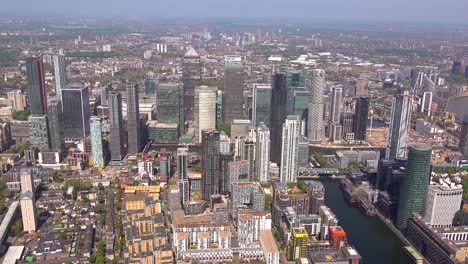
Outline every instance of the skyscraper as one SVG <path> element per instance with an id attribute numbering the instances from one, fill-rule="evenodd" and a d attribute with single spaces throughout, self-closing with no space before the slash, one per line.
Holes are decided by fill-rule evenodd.
<path id="1" fill-rule="evenodd" d="M 141 146 L 141 132 L 140 127 L 139 104 L 139 89 L 138 85 L 127 85 L 126 91 L 127 109 L 127 121 L 128 143 L 128 155 L 135 155 L 140 152 Z"/>
<path id="2" fill-rule="evenodd" d="M 202 85 L 201 78 L 201 68 L 200 57 L 196 51 L 191 47 L 186 53 L 183 58 L 183 71 L 182 75 L 183 89 L 184 114 L 187 121 L 194 121 L 194 112 L 195 88 Z"/>
<path id="3" fill-rule="evenodd" d="M 120 161 L 124 158 L 125 154 L 124 150 L 123 133 L 124 133 L 123 128 L 122 105 L 122 101 L 120 92 L 111 92 L 109 95 L 109 112 L 110 134 L 110 139 L 111 161 Z"/>
<path id="4" fill-rule="evenodd" d="M 369 98 L 365 97 L 360 97 L 356 99 L 355 115 L 354 116 L 355 118 L 353 122 L 353 127 L 354 139 L 358 141 L 362 142 L 366 140 L 366 133 L 368 117 L 369 107 Z"/>
<path id="5" fill-rule="evenodd" d="M 89 121 L 90 117 L 89 92 L 88 87 L 78 86 L 72 87 L 70 86 L 66 88 L 62 88 L 62 105 L 63 109 L 64 129 L 64 135 L 66 139 L 75 140 L 79 140 L 88 136 L 89 135 L 90 127 Z"/>
<path id="6" fill-rule="evenodd" d="M 342 137 L 342 127 L 340 123 L 341 111 L 341 104 L 343 88 L 342 86 L 333 86 L 332 88 L 331 99 L 330 109 L 329 128 L 329 137 L 333 142 L 337 142 L 341 141 Z"/>
<path id="7" fill-rule="evenodd" d="M 157 118 L 159 123 L 177 124 L 178 128 L 178 135 L 179 137 L 183 135 L 185 131 L 184 120 L 184 88 L 182 84 L 178 83 L 162 83 L 157 86 L 156 93 Z"/>
<path id="8" fill-rule="evenodd" d="M 286 75 L 286 94 L 285 115 L 298 115 L 302 121 L 302 119 L 307 120 L 307 115 L 309 102 L 310 92 L 305 86 L 304 72 L 288 72 Z"/>
<path id="9" fill-rule="evenodd" d="M 216 87 L 200 86 L 195 88 L 195 102 L 194 106 L 195 128 L 195 142 L 199 143 L 201 141 L 203 130 L 216 129 L 216 109 L 217 91 Z"/>
<path id="10" fill-rule="evenodd" d="M 256 166 L 256 178 L 261 182 L 267 182 L 269 179 L 269 174 L 270 152 L 270 132 L 268 128 L 264 123 L 260 123 L 257 127 L 256 142 L 256 150 L 255 154 L 256 156 L 255 162 Z"/>
<path id="11" fill-rule="evenodd" d="M 286 117 L 285 107 L 286 103 L 286 75 L 282 73 L 277 73 L 272 76 L 272 93 L 271 104 L 272 108 L 271 115 L 270 127 L 271 135 L 271 150 L 270 155 L 271 161 L 276 163 L 279 165 L 281 162 L 281 153 L 282 131 L 282 126 Z"/>
<path id="12" fill-rule="evenodd" d="M 425 214 L 431 168 L 431 158 L 432 150 L 430 145 L 418 143 L 409 146 L 408 161 L 406 169 L 406 173 L 402 180 L 400 187 L 400 194 L 397 217 L 397 227 L 400 229 L 405 229 L 407 225 L 407 221 L 411 218 L 413 213 L 416 212 L 424 216 Z"/>
<path id="13" fill-rule="evenodd" d="M 49 102 L 47 111 L 48 123 L 48 127 L 50 135 L 50 145 L 51 149 L 57 151 L 62 152 L 65 150 L 64 139 L 64 133 L 62 107 L 61 101 L 57 100 L 52 100 L 54 101 Z"/>
<path id="14" fill-rule="evenodd" d="M 202 132 L 202 196 L 204 200 L 209 200 L 211 195 L 220 193 L 220 155 L 219 151 L 220 141 L 220 133 L 216 130 L 206 130 Z"/>
<path id="15" fill-rule="evenodd" d="M 288 116 L 283 125 L 282 136 L 281 155 L 282 159 L 281 163 L 280 180 L 282 182 L 295 182 L 297 178 L 298 172 L 298 143 L 300 135 L 300 121 L 298 116 L 292 116 Z"/>
<path id="16" fill-rule="evenodd" d="M 271 105 L 272 89 L 270 85 L 266 84 L 253 84 L 253 105 L 252 120 L 252 124 L 254 127 L 258 125 L 263 122 L 267 127 L 270 123 L 271 116 Z"/>
<path id="17" fill-rule="evenodd" d="M 235 119 L 244 119 L 243 106 L 243 64 L 241 56 L 225 56 L 224 61 L 225 68 L 224 77 L 225 104 L 225 110 L 224 123 L 231 123 Z"/>
<path id="18" fill-rule="evenodd" d="M 386 159 L 405 158 L 407 153 L 407 140 L 408 132 L 410 124 L 411 110 L 412 100 L 411 96 L 408 91 L 405 91 L 404 94 L 399 94 L 395 95 L 393 99 L 391 115 L 389 131 L 388 136 L 388 145 L 386 151 Z"/>
<path id="19" fill-rule="evenodd" d="M 177 151 L 177 175 L 179 188 L 179 192 L 181 197 L 181 203 L 183 204 L 188 201 L 190 200 L 190 187 L 188 177 L 188 148 L 178 148 Z"/>
<path id="20" fill-rule="evenodd" d="M 45 77 L 43 61 L 42 55 L 36 57 L 31 57 L 27 58 L 26 63 L 27 80 L 28 86 L 29 97 L 30 113 L 33 115 L 42 115 L 46 114 L 47 104 L 46 90 L 45 83 Z"/>
<path id="21" fill-rule="evenodd" d="M 459 149 L 463 156 L 468 157 L 468 115 L 465 115 L 463 121 L 461 132 L 460 134 Z"/>
<path id="22" fill-rule="evenodd" d="M 325 71 L 320 69 L 314 69 L 310 74 L 306 80 L 306 85 L 310 92 L 310 96 L 308 118 L 308 139 L 313 142 L 319 142 L 323 137 L 324 128 L 323 127 L 323 121 L 324 99 L 323 95 L 325 87 Z"/>
<path id="23" fill-rule="evenodd" d="M 61 55 L 56 55 L 53 57 L 54 63 L 55 83 L 55 92 L 58 97 L 61 98 L 61 89 L 66 88 L 67 86 L 67 74 L 66 67 L 65 56 Z"/>
<path id="24" fill-rule="evenodd" d="M 98 168 L 103 168 L 105 164 L 103 149 L 102 128 L 102 122 L 100 118 L 93 115 L 90 119 L 91 141 L 91 146 L 93 161 L 93 167 Z"/>
<path id="25" fill-rule="evenodd" d="M 28 125 L 30 141 L 31 145 L 35 147 L 40 151 L 46 151 L 50 150 L 50 137 L 48 127 L 48 121 L 46 115 L 30 115 L 28 118 Z"/>

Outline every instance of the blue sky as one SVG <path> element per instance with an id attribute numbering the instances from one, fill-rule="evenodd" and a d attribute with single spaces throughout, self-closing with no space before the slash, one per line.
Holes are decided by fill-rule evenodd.
<path id="1" fill-rule="evenodd" d="M 160 17 L 211 18 L 260 18 L 281 19 L 285 18 L 304 21 L 312 21 L 320 19 L 339 20 L 362 20 L 407 21 L 420 22 L 459 23 L 468 24 L 468 0 L 167 0 L 163 1 L 157 0 L 0 0 L 0 15 L 33 15 L 37 16 L 56 15 L 72 15 L 76 16 L 107 17 L 117 16 L 122 17 L 147 17 L 156 18 Z"/>

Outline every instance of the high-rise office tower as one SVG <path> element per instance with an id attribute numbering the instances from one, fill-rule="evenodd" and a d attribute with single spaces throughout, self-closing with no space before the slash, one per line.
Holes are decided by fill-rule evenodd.
<path id="1" fill-rule="evenodd" d="M 391 115 L 389 131 L 388 136 L 388 145 L 386 151 L 386 159 L 390 159 L 399 158 L 397 159 L 405 158 L 407 153 L 407 140 L 408 132 L 410 124 L 411 110 L 412 100 L 411 96 L 408 91 L 405 91 L 404 94 L 399 94 L 395 95 L 393 99 Z"/>
<path id="2" fill-rule="evenodd" d="M 298 111 L 303 111 L 308 108 L 309 98 L 310 93 L 305 86 L 305 80 L 303 72 L 288 72 L 286 75 L 286 105 L 285 103 L 286 111 L 286 115 L 299 115 L 301 119 L 304 118 L 303 113 Z"/>
<path id="3" fill-rule="evenodd" d="M 235 119 L 244 119 L 243 106 L 243 64 L 241 56 L 225 56 L 224 61 L 225 70 L 224 75 L 225 108 L 224 114 L 225 112 L 224 121 L 226 123 L 231 123 Z"/>
<path id="4" fill-rule="evenodd" d="M 202 85 L 201 78 L 201 68 L 200 57 L 198 53 L 191 47 L 186 53 L 183 58 L 183 71 L 182 76 L 184 99 L 183 97 L 184 105 L 184 109 L 185 119 L 188 121 L 194 121 L 194 109 L 195 91 L 196 87 Z"/>
<path id="5" fill-rule="evenodd" d="M 298 116 L 292 116 L 288 116 L 283 125 L 282 136 L 281 155 L 282 159 L 281 163 L 280 180 L 282 182 L 295 182 L 297 178 L 298 172 L 298 143 L 300 135 L 300 120 Z"/>
<path id="6" fill-rule="evenodd" d="M 465 115 L 463 121 L 461 132 L 460 134 L 459 149 L 463 156 L 468 157 L 468 115 Z"/>
<path id="7" fill-rule="evenodd" d="M 365 97 L 360 97 L 356 99 L 355 113 L 354 116 L 353 126 L 354 140 L 356 140 L 362 142 L 366 140 L 366 133 L 368 117 L 369 107 L 369 98 Z"/>
<path id="8" fill-rule="evenodd" d="M 323 134 L 324 130 L 323 123 L 324 97 L 323 95 L 325 87 L 325 71 L 320 69 L 314 69 L 310 74 L 306 80 L 306 85 L 310 92 L 310 96 L 308 118 L 308 139 L 313 142 L 319 142 L 323 138 Z"/>
<path id="9" fill-rule="evenodd" d="M 50 150 L 50 136 L 48 128 L 48 121 L 46 115 L 30 115 L 28 118 L 28 125 L 30 141 L 31 145 L 35 147 L 40 151 L 46 151 Z"/>
<path id="10" fill-rule="evenodd" d="M 177 175 L 179 188 L 179 192 L 181 197 L 181 203 L 183 204 L 188 201 L 190 200 L 190 187 L 188 177 L 188 148 L 178 148 L 177 151 Z"/>
<path id="11" fill-rule="evenodd" d="M 256 144 L 256 154 L 255 152 L 256 157 L 255 162 L 256 166 L 256 178 L 261 182 L 267 182 L 269 179 L 269 174 L 270 152 L 270 132 L 268 127 L 264 123 L 260 123 L 257 127 Z"/>
<path id="12" fill-rule="evenodd" d="M 93 167 L 98 168 L 103 168 L 105 164 L 103 148 L 102 127 L 102 123 L 101 118 L 100 118 L 96 116 L 92 116 L 90 119 L 91 144 L 91 149 L 93 160 Z"/>
<path id="13" fill-rule="evenodd" d="M 334 123 L 338 123 L 340 121 L 341 111 L 341 104 L 343 87 L 341 86 L 333 86 L 332 89 L 331 97 L 330 118 L 330 122 Z"/>
<path id="14" fill-rule="evenodd" d="M 427 201 L 425 218 L 426 222 L 435 227 L 447 227 L 452 226 L 454 222 L 455 216 L 460 209 L 460 205 L 462 204 L 463 189 L 461 185 L 457 186 L 430 185 L 427 197 Z"/>
<path id="15" fill-rule="evenodd" d="M 126 91 L 127 109 L 127 121 L 128 143 L 128 155 L 135 155 L 140 152 L 141 146 L 141 132 L 140 128 L 139 105 L 139 89 L 138 85 L 127 85 Z"/>
<path id="16" fill-rule="evenodd" d="M 400 187 L 400 194 L 397 217 L 397 227 L 400 229 L 405 229 L 407 225 L 407 221 L 412 217 L 412 213 L 416 212 L 423 216 L 425 215 L 426 205 L 431 168 L 431 158 L 432 150 L 430 145 L 418 143 L 408 146 L 408 161 L 406 169 L 406 173 L 402 180 Z"/>
<path id="17" fill-rule="evenodd" d="M 55 92 L 58 97 L 61 98 L 61 89 L 66 88 L 67 86 L 67 74 L 66 67 L 65 56 L 61 55 L 55 55 L 53 58 L 54 64 L 55 84 Z"/>
<path id="18" fill-rule="evenodd" d="M 202 196 L 204 200 L 209 200 L 211 195 L 220 193 L 220 163 L 220 156 L 219 149 L 220 143 L 220 133 L 216 130 L 203 130 L 202 133 Z"/>
<path id="19" fill-rule="evenodd" d="M 69 86 L 66 88 L 62 88 L 62 105 L 63 109 L 64 129 L 64 133 L 65 139 L 78 140 L 89 136 L 90 126 L 89 122 L 90 116 L 89 91 L 88 87 L 78 86 L 75 87 Z"/>
<path id="20" fill-rule="evenodd" d="M 331 99 L 330 109 L 329 130 L 329 137 L 333 142 L 337 142 L 341 141 L 342 137 L 342 127 L 340 123 L 341 111 L 341 104 L 343 88 L 342 86 L 334 86 L 333 88 L 332 86 Z"/>
<path id="21" fill-rule="evenodd" d="M 160 83 L 156 90 L 156 95 L 157 118 L 159 123 L 176 124 L 178 125 L 178 129 L 179 137 L 183 135 L 185 131 L 184 120 L 184 88 L 182 84 L 176 83 Z"/>
<path id="22" fill-rule="evenodd" d="M 203 131 L 217 128 L 216 127 L 216 109 L 217 89 L 216 87 L 200 86 L 195 88 L 195 102 L 194 106 L 195 128 L 195 142 L 199 143 L 201 140 Z"/>
<path id="23" fill-rule="evenodd" d="M 109 95 L 109 112 L 110 134 L 110 139 L 111 161 L 120 161 L 124 158 L 125 154 L 124 147 L 123 123 L 122 110 L 122 100 L 120 92 L 111 92 Z"/>
<path id="24" fill-rule="evenodd" d="M 47 111 L 48 123 L 48 127 L 50 135 L 50 146 L 52 150 L 62 152 L 65 150 L 64 139 L 64 123 L 62 111 L 62 106 L 61 101 L 57 100 L 52 100 L 54 101 L 49 102 Z"/>
<path id="25" fill-rule="evenodd" d="M 253 92 L 252 125 L 255 127 L 261 123 L 263 123 L 269 127 L 271 116 L 271 106 L 272 90 L 271 85 L 265 84 L 253 84 Z"/>
<path id="26" fill-rule="evenodd" d="M 47 96 L 45 84 L 45 75 L 42 55 L 40 56 L 27 58 L 26 62 L 26 66 L 28 89 L 29 97 L 30 113 L 33 115 L 42 115 L 46 114 L 47 104 Z"/>
<path id="27" fill-rule="evenodd" d="M 271 161 L 279 165 L 281 162 L 281 153 L 282 131 L 282 126 L 286 117 L 285 107 L 286 103 L 286 75 L 282 73 L 277 73 L 272 76 L 272 92 L 271 105 L 272 106 L 270 126 L 271 138 L 271 148 L 270 155 Z"/>

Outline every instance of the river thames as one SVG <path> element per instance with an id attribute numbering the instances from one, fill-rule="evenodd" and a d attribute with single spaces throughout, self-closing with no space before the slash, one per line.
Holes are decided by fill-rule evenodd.
<path id="1" fill-rule="evenodd" d="M 334 213 L 338 218 L 338 224 L 343 227 L 348 237 L 350 244 L 356 248 L 361 256 L 363 264 L 409 264 L 413 263 L 403 250 L 403 243 L 387 228 L 385 224 L 380 221 L 378 217 L 374 217 L 368 216 L 359 208 L 349 204 L 345 198 L 339 184 L 339 180 L 323 179 L 322 182 L 325 188 L 325 205 L 331 208 Z"/>

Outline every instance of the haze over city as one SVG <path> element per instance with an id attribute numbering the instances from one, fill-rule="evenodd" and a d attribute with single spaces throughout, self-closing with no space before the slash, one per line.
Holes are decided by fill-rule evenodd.
<path id="1" fill-rule="evenodd" d="M 232 0 L 128 1 L 0 0 L 0 264 L 174 264 L 224 263 L 234 264 L 468 264 L 468 1 L 464 0 L 373 0 Z"/>

